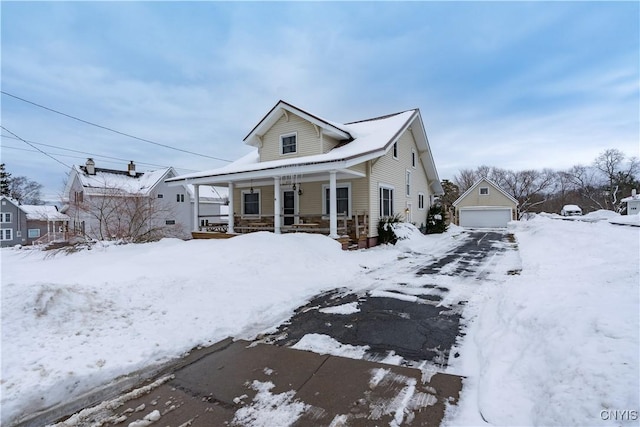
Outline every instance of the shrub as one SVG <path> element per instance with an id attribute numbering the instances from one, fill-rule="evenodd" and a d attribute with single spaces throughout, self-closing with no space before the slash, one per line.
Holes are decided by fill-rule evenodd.
<path id="1" fill-rule="evenodd" d="M 403 222 L 403 220 L 399 213 L 395 215 L 383 217 L 379 220 L 377 228 L 378 230 L 378 242 L 381 244 L 389 243 L 394 244 L 397 242 L 398 238 L 394 232 L 392 225 L 398 223 Z"/>
<path id="2" fill-rule="evenodd" d="M 446 218 L 446 213 L 444 208 L 442 204 L 431 205 L 427 215 L 426 234 L 444 233 L 447 229 Z"/>

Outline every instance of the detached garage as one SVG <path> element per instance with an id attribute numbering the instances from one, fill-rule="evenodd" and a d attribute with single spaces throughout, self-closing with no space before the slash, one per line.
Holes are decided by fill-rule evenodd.
<path id="1" fill-rule="evenodd" d="M 453 205 L 457 212 L 456 219 L 457 224 L 464 227 L 475 228 L 501 228 L 506 227 L 509 221 L 517 219 L 517 200 L 501 189 L 498 185 L 487 179 L 483 178 L 478 181 L 456 200 Z"/>

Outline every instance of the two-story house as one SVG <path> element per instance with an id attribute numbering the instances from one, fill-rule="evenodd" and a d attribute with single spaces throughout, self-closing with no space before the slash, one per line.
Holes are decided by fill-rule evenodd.
<path id="1" fill-rule="evenodd" d="M 256 124 L 243 141 L 256 149 L 232 164 L 218 169 L 178 176 L 167 180 L 172 185 L 193 185 L 196 190 L 203 184 L 227 187 L 229 200 L 228 233 L 244 232 L 257 230 L 271 230 L 276 233 L 305 230 L 325 233 L 334 238 L 348 236 L 362 247 L 375 245 L 377 241 L 377 225 L 380 218 L 397 214 L 418 225 L 426 222 L 426 215 L 435 195 L 443 193 L 419 109 L 414 109 L 355 122 L 341 124 L 327 120 L 281 100 Z M 201 231 L 196 226 L 194 232 Z"/>
<path id="2" fill-rule="evenodd" d="M 69 217 L 61 212 L 54 205 L 21 205 L 17 201 L 3 195 L 0 199 L 0 247 L 38 243 L 48 243 L 56 241 L 66 241 Z"/>
<path id="3" fill-rule="evenodd" d="M 186 186 L 168 186 L 164 181 L 177 175 L 172 167 L 143 172 L 137 171 L 134 162 L 129 163 L 126 170 L 117 170 L 96 167 L 93 159 L 88 159 L 85 165 L 73 167 L 71 171 L 64 190 L 62 211 L 70 217 L 70 232 L 101 240 L 120 238 L 136 241 L 153 240 L 162 237 L 173 237 L 188 238 L 194 226 L 193 207 L 196 203 L 193 199 L 193 190 Z M 220 207 L 225 201 L 222 197 L 217 198 L 210 196 L 202 199 L 203 214 L 216 219 L 220 214 Z"/>

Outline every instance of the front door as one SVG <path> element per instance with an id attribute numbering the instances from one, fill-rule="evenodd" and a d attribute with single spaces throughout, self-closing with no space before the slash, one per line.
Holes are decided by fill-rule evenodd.
<path id="1" fill-rule="evenodd" d="M 285 190 L 283 193 L 283 210 L 284 218 L 283 225 L 287 226 L 292 225 L 296 222 L 295 219 L 295 191 L 289 190 Z"/>

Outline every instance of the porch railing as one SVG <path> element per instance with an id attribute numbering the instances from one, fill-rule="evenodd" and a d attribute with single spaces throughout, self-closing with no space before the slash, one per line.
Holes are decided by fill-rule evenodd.
<path id="1" fill-rule="evenodd" d="M 318 214 L 292 214 L 280 215 L 281 232 L 305 232 L 330 234 L 329 216 L 318 212 Z M 362 237 L 366 237 L 368 233 L 368 212 L 364 211 L 355 212 L 350 216 L 346 213 L 338 213 L 338 235 L 348 235 L 357 240 Z M 274 231 L 275 215 L 258 215 L 254 216 L 246 215 L 234 215 L 234 232 L 239 233 L 248 233 L 258 231 Z M 228 229 L 228 215 L 223 215 L 200 216 L 199 231 L 227 233 Z"/>

